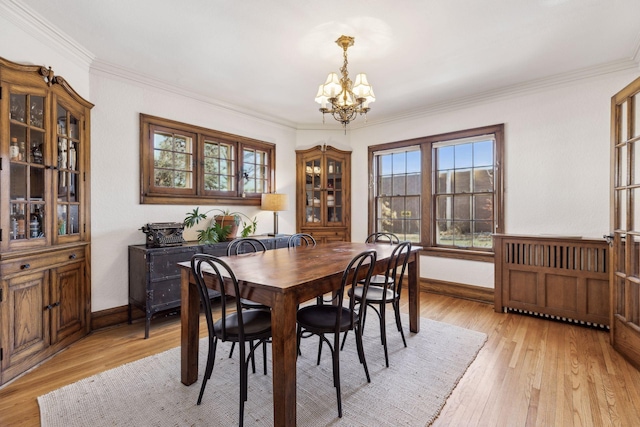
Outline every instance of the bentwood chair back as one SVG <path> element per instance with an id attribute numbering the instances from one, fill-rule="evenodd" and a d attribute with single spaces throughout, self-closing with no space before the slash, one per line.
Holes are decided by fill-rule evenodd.
<path id="1" fill-rule="evenodd" d="M 386 232 L 376 232 L 371 234 L 365 239 L 365 243 L 386 243 L 391 245 L 399 243 L 399 238 L 394 233 Z"/>
<path id="2" fill-rule="evenodd" d="M 236 238 L 230 242 L 227 248 L 227 256 L 236 255 L 240 255 L 248 253 L 263 252 L 267 251 L 265 244 L 260 240 L 255 238 L 248 237 L 244 238 Z M 243 308 L 252 309 L 259 309 L 268 310 L 270 308 L 260 303 L 258 303 L 241 297 L 240 301 Z M 266 343 L 263 347 L 264 371 L 265 375 L 267 370 L 266 363 Z M 233 343 L 229 353 L 229 358 L 232 358 L 235 347 L 235 343 Z M 255 361 L 252 359 L 252 370 L 255 374 Z"/>
<path id="3" fill-rule="evenodd" d="M 315 239 L 311 234 L 303 233 L 297 233 L 292 235 L 291 235 L 288 241 L 288 248 L 291 248 L 299 246 L 316 246 L 317 243 Z"/>
<path id="4" fill-rule="evenodd" d="M 254 359 L 255 350 L 259 345 L 268 342 L 272 335 L 271 328 L 271 315 L 269 311 L 263 310 L 249 310 L 243 309 L 238 298 L 234 299 L 232 304 L 228 304 L 226 298 L 221 298 L 221 318 L 214 323 L 210 301 L 205 283 L 205 271 L 210 281 L 214 280 L 222 295 L 239 295 L 239 287 L 237 278 L 231 268 L 225 263 L 223 259 L 206 254 L 195 254 L 191 260 L 191 268 L 196 281 L 207 324 L 209 346 L 206 367 L 203 380 L 197 402 L 200 406 L 207 382 L 211 377 L 214 365 L 217 340 L 239 343 L 240 353 L 240 370 L 239 425 L 243 426 L 244 403 L 247 399 L 247 382 L 249 361 Z M 250 343 L 248 355 L 246 349 L 246 343 Z"/>
<path id="5" fill-rule="evenodd" d="M 236 238 L 230 242 L 227 248 L 227 256 L 255 252 L 263 252 L 267 251 L 265 244 L 261 240 L 254 238 L 249 237 L 245 238 Z"/>
<path id="6" fill-rule="evenodd" d="M 381 276 L 384 280 L 374 286 L 372 282 L 365 296 L 362 288 L 353 288 L 348 292 L 351 299 L 355 300 L 357 304 L 371 308 L 377 313 L 380 323 L 380 328 L 381 342 L 384 347 L 385 362 L 387 367 L 389 367 L 388 349 L 386 335 L 386 308 L 387 304 L 391 304 L 395 314 L 396 326 L 401 335 L 405 348 L 407 345 L 402 326 L 399 305 L 401 296 L 403 280 L 411 250 L 411 243 L 407 241 L 400 243 L 395 247 L 389 260 L 385 274 L 376 276 Z M 363 315 L 363 326 L 366 319 L 366 309 L 362 311 Z M 346 333 L 342 345 L 343 347 Z"/>
<path id="7" fill-rule="evenodd" d="M 360 363 L 363 365 L 367 382 L 371 382 L 363 348 L 362 337 L 362 324 L 361 309 L 364 305 L 356 306 L 354 299 L 349 299 L 348 307 L 343 306 L 345 289 L 349 287 L 362 289 L 362 294 L 365 301 L 370 278 L 374 269 L 376 260 L 376 251 L 372 249 L 363 252 L 355 256 L 343 271 L 340 288 L 336 291 L 332 303 L 327 305 L 321 301 L 317 304 L 300 308 L 297 314 L 298 327 L 297 332 L 297 341 L 299 347 L 301 338 L 316 334 L 330 348 L 333 362 L 333 380 L 336 391 L 338 410 L 338 416 L 342 418 L 342 409 L 340 379 L 340 334 L 351 330 L 355 331 L 357 350 Z M 319 365 L 322 346 L 319 346 L 318 361 Z M 358 278 L 364 276 L 364 283 L 360 284 Z M 333 336 L 331 342 L 325 335 Z"/>
<path id="8" fill-rule="evenodd" d="M 390 245 L 397 244 L 400 242 L 398 237 L 394 233 L 386 232 L 376 232 L 371 234 L 366 238 L 365 243 L 388 244 Z M 370 281 L 371 286 L 383 286 L 386 281 L 386 276 L 382 274 L 378 274 L 373 276 Z"/>

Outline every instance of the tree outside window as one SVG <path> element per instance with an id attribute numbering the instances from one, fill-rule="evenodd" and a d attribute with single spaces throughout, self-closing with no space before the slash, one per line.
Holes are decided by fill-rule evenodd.
<path id="1" fill-rule="evenodd" d="M 141 114 L 141 203 L 182 204 L 196 203 L 207 204 L 259 205 L 262 193 L 271 191 L 274 186 L 275 168 L 275 145 L 261 141 L 155 117 Z"/>

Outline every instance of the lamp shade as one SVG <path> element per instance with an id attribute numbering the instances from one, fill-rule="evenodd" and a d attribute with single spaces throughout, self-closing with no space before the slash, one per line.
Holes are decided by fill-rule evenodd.
<path id="1" fill-rule="evenodd" d="M 368 81 L 365 73 L 359 73 L 356 77 L 353 89 L 354 94 L 359 98 L 366 98 L 371 94 L 372 88 Z"/>
<path id="2" fill-rule="evenodd" d="M 288 210 L 288 194 L 272 193 L 263 193 L 261 200 L 261 209 L 264 210 L 275 211 L 273 212 Z"/>
<path id="3" fill-rule="evenodd" d="M 335 72 L 330 72 L 323 86 L 324 97 L 325 96 L 329 98 L 336 97 L 341 93 L 343 89 L 341 85 L 340 80 L 338 76 Z"/>
<path id="4" fill-rule="evenodd" d="M 318 91 L 316 95 L 315 101 L 320 104 L 321 104 L 323 108 L 325 108 L 327 103 L 328 97 L 324 95 L 324 85 L 320 85 Z"/>

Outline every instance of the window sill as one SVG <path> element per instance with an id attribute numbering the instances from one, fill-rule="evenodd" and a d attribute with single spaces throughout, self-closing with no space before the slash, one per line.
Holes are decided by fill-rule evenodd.
<path id="1" fill-rule="evenodd" d="M 446 248 L 432 247 L 424 247 L 419 254 L 429 256 L 450 258 L 493 263 L 494 261 L 494 251 L 488 252 L 481 251 L 463 250 Z"/>
<path id="2" fill-rule="evenodd" d="M 262 197 L 248 196 L 244 198 L 232 197 L 216 197 L 190 196 L 173 196 L 145 195 L 141 195 L 140 204 L 146 204 L 189 205 L 193 204 L 202 205 L 219 205 L 242 206 L 260 206 Z"/>

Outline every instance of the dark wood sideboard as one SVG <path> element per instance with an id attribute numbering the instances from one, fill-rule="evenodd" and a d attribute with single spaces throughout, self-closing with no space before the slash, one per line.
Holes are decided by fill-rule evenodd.
<path id="1" fill-rule="evenodd" d="M 129 324 L 132 320 L 132 312 L 133 306 L 145 311 L 145 339 L 149 337 L 150 322 L 153 316 L 158 313 L 178 309 L 181 304 L 180 273 L 177 263 L 187 261 L 196 253 L 204 253 L 216 256 L 226 256 L 228 241 L 216 244 L 201 244 L 197 242 L 188 242 L 180 246 L 153 248 L 148 248 L 144 245 L 129 245 L 129 293 L 128 316 Z M 289 236 L 285 235 L 275 236 L 252 236 L 261 240 L 269 250 L 287 247 Z M 210 290 L 210 298 L 220 297 L 218 292 Z"/>

